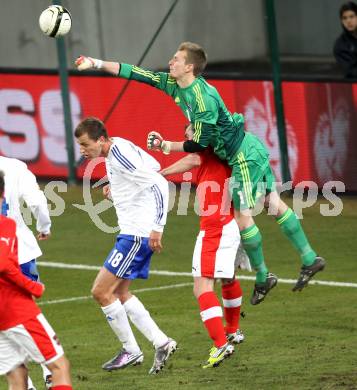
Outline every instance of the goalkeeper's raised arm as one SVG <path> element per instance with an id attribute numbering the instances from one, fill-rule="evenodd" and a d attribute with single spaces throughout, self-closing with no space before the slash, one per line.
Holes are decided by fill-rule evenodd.
<path id="1" fill-rule="evenodd" d="M 105 61 L 86 56 L 81 55 L 76 59 L 75 64 L 78 70 L 82 71 L 85 70 L 96 69 L 100 70 L 99 69 L 114 75 L 119 75 L 120 65 L 118 62 Z"/>
<path id="2" fill-rule="evenodd" d="M 165 92 L 170 95 L 173 95 L 176 83 L 176 80 L 167 73 L 163 72 L 155 72 L 132 65 L 124 63 L 105 61 L 82 55 L 76 59 L 75 64 L 79 71 L 94 69 L 101 70 L 116 76 L 127 79 L 130 79 L 148 84 Z"/>

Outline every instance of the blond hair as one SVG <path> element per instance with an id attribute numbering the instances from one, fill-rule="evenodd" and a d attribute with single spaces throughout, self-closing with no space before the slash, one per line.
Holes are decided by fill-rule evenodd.
<path id="1" fill-rule="evenodd" d="M 189 42 L 184 42 L 179 45 L 178 51 L 186 51 L 186 64 L 193 64 L 193 74 L 196 76 L 200 75 L 204 70 L 207 64 L 207 55 L 204 50 L 201 46 L 195 43 Z"/>

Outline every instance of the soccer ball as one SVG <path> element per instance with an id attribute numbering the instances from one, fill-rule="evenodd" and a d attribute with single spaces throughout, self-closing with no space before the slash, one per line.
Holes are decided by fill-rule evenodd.
<path id="1" fill-rule="evenodd" d="M 39 25 L 43 33 L 51 37 L 56 38 L 62 36 L 66 34 L 70 31 L 71 27 L 71 15 L 67 9 L 59 5 L 52 5 L 45 9 L 41 14 L 39 18 Z"/>

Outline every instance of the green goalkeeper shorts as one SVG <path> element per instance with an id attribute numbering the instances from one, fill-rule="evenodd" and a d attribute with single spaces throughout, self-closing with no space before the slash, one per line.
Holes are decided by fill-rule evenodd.
<path id="1" fill-rule="evenodd" d="M 253 208 L 260 197 L 269 193 L 275 190 L 275 178 L 269 162 L 269 154 L 267 149 L 260 139 L 252 134 L 247 132 L 235 156 L 229 163 L 232 167 L 232 173 L 230 181 L 230 191 L 233 201 L 234 208 L 237 210 L 244 210 Z"/>

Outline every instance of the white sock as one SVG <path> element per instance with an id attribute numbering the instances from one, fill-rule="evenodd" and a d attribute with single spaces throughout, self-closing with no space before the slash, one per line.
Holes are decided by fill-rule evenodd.
<path id="1" fill-rule="evenodd" d="M 122 343 L 125 350 L 131 353 L 139 353 L 140 350 L 130 326 L 126 313 L 123 306 L 117 298 L 113 303 L 109 305 L 102 308 L 108 322 L 113 331 Z"/>
<path id="2" fill-rule="evenodd" d="M 144 306 L 136 296 L 133 296 L 125 302 L 123 306 L 124 306 L 126 313 L 132 322 L 143 335 L 157 348 L 163 345 L 168 341 L 168 337 L 162 332 L 154 321 L 151 317 L 149 313 Z"/>
<path id="3" fill-rule="evenodd" d="M 30 377 L 28 375 L 27 382 L 27 389 L 35 389 L 35 386 L 34 386 L 32 381 Z"/>
<path id="4" fill-rule="evenodd" d="M 43 378 L 45 382 L 47 376 L 50 375 L 52 375 L 51 371 L 48 369 L 46 365 L 42 364 L 41 365 L 43 374 Z"/>

